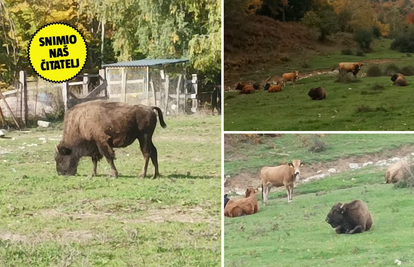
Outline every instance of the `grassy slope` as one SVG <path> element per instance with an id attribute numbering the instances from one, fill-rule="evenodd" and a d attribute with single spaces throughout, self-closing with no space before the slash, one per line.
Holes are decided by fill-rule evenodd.
<path id="1" fill-rule="evenodd" d="M 237 218 L 225 218 L 224 232 L 225 236 L 225 266 L 302 266 L 391 266 L 397 258 L 406 266 L 414 265 L 412 239 L 414 221 L 411 216 L 413 191 L 409 189 L 394 189 L 392 185 L 383 184 L 384 172 L 372 166 L 361 169 L 332 175 L 328 178 L 301 185 L 294 189 L 294 203 L 287 204 L 285 191 L 270 193 L 268 206 L 261 205 L 261 196 L 258 196 L 259 204 L 259 214 Z M 412 135 L 329 135 L 324 139 L 331 147 L 324 153 L 311 154 L 297 144 L 299 139 L 306 139 L 306 135 L 286 135 L 275 139 L 274 149 L 275 155 L 281 151 L 302 158 L 325 161 L 332 157 L 346 157 L 347 155 L 377 152 L 405 143 L 411 143 Z M 331 207 L 338 202 L 348 202 L 358 198 L 367 202 L 374 219 L 373 231 L 358 235 L 337 235 L 331 227 L 324 220 Z M 257 157 L 270 144 L 258 145 L 249 149 L 245 143 L 243 148 L 239 149 L 239 156 L 248 155 L 247 165 L 251 166 L 259 164 Z M 236 169 L 236 165 L 226 167 L 230 162 L 226 162 L 225 170 Z M 267 156 L 262 156 L 262 166 L 266 165 Z"/>
<path id="2" fill-rule="evenodd" d="M 238 92 L 225 92 L 224 107 L 224 129 L 228 131 L 233 130 L 259 131 L 272 130 L 300 131 L 309 130 L 345 131 L 352 130 L 356 131 L 363 130 L 375 131 L 398 130 L 412 130 L 413 114 L 411 91 L 411 86 L 403 87 L 393 87 L 389 77 L 359 78 L 357 83 L 344 84 L 335 82 L 337 76 L 327 75 L 323 75 L 300 80 L 295 88 L 290 84 L 279 93 L 271 94 L 261 90 L 252 95 L 238 95 Z M 353 56 L 343 56 L 338 52 L 329 56 L 314 58 L 311 62 L 308 70 L 322 69 L 331 68 L 341 61 L 362 61 L 370 59 L 389 59 L 397 65 L 402 66 L 412 64 L 412 59 L 403 54 L 388 49 L 391 40 L 379 40 L 376 44 L 375 53 L 370 53 L 364 58 Z M 327 93 L 327 99 L 320 101 L 311 101 L 307 94 L 310 88 L 319 86 L 324 87 Z M 381 91 L 373 91 L 372 87 L 376 84 L 384 85 L 385 89 Z M 357 112 L 357 107 L 368 106 L 373 111 Z M 292 62 L 291 69 L 295 69 L 299 66 L 299 62 Z M 366 71 L 370 64 L 366 64 L 362 70 Z M 283 72 L 275 67 L 274 73 Z M 262 78 L 268 75 L 270 73 L 263 73 Z M 306 71 L 299 67 L 299 71 Z"/>
<path id="3" fill-rule="evenodd" d="M 327 147 L 325 151 L 317 153 L 310 153 L 308 149 L 313 145 L 315 135 L 306 135 L 287 134 L 276 138 L 261 137 L 261 145 L 251 141 L 235 138 L 226 141 L 230 147 L 226 148 L 224 171 L 225 175 L 233 175 L 245 171 L 256 173 L 264 166 L 274 166 L 280 164 L 284 161 L 289 161 L 297 157 L 307 164 L 311 164 L 327 162 L 341 158 L 356 156 L 362 156 L 372 153 L 378 153 L 400 147 L 404 145 L 410 145 L 414 143 L 413 135 L 405 134 L 332 134 L 316 139 L 324 143 Z M 238 159 L 245 156 L 242 161 Z M 390 153 L 389 157 L 394 156 Z"/>
<path id="4" fill-rule="evenodd" d="M 61 130 L 35 131 L 31 133 L 10 133 L 16 140 L 0 140 L 0 151 L 11 153 L 0 154 L 2 170 L 0 174 L 0 226 L 0 265 L 7 266 L 97 266 L 173 266 L 220 266 L 220 172 L 220 117 L 187 117 L 182 118 L 167 118 L 168 128 L 157 127 L 154 139 L 159 155 L 160 172 L 163 176 L 154 180 L 136 178 L 141 170 L 143 160 L 137 143 L 123 149 L 116 150 L 117 158 L 115 163 L 120 173 L 119 179 L 108 179 L 109 165 L 103 159 L 98 166 L 98 177 L 91 179 L 87 177 L 92 168 L 90 158 L 81 160 L 77 177 L 62 177 L 56 175 L 53 156 L 55 146 L 60 138 Z M 154 171 L 150 162 L 149 175 Z M 40 137 L 48 138 L 44 145 Z"/>
<path id="5" fill-rule="evenodd" d="M 412 208 L 412 191 L 408 189 L 393 189 L 392 185 L 378 184 L 383 180 L 373 181 L 368 178 L 379 173 L 360 174 L 356 172 L 352 175 L 359 180 L 365 180 L 363 185 L 355 184 L 349 189 L 339 189 L 333 183 L 345 181 L 349 184 L 353 183 L 349 178 L 349 174 L 338 174 L 329 178 L 332 184 L 320 189 L 319 194 L 307 193 L 294 197 L 294 203 L 288 204 L 285 198 L 275 200 L 271 199 L 268 206 L 264 207 L 259 204 L 259 214 L 233 219 L 225 218 L 225 266 L 275 266 L 275 260 L 278 266 L 393 266 L 395 258 L 401 260 L 403 264 L 411 266 L 414 262 L 412 255 L 414 251 L 411 245 L 411 237 L 413 233 L 413 219 L 410 215 Z M 367 202 L 374 221 L 373 230 L 357 235 L 337 235 L 331 227 L 324 220 L 331 207 L 338 202 L 348 202 L 358 198 Z M 303 191 L 312 184 L 301 185 Z"/>

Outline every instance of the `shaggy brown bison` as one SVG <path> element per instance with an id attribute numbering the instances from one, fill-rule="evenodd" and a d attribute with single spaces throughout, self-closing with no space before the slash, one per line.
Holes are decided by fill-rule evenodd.
<path id="1" fill-rule="evenodd" d="M 336 233 L 341 234 L 343 233 L 348 234 L 361 233 L 370 230 L 373 223 L 371 215 L 366 204 L 362 201 L 358 200 L 355 200 L 349 203 L 338 203 L 332 207 L 326 218 L 326 222 L 331 225 L 335 229 Z"/>
<path id="2" fill-rule="evenodd" d="M 293 199 L 293 191 L 294 183 L 297 177 L 300 173 L 299 168 L 304 164 L 299 160 L 293 160 L 292 163 L 287 164 L 274 167 L 263 167 L 261 171 L 262 189 L 262 198 L 263 204 L 266 204 L 269 192 L 272 186 L 278 187 L 285 186 L 287 192 L 288 202 L 291 202 Z"/>
<path id="3" fill-rule="evenodd" d="M 403 77 L 405 76 L 399 73 L 392 75 L 391 79 L 394 83 L 395 86 L 407 86 L 407 82 L 405 77 Z"/>
<path id="4" fill-rule="evenodd" d="M 55 155 L 56 168 L 59 175 L 75 175 L 77 172 L 77 167 L 81 157 L 88 156 L 92 157 L 93 167 L 92 176 L 96 175 L 97 162 L 104 156 L 107 160 L 111 167 L 113 176 L 118 178 L 118 172 L 114 164 L 115 154 L 113 148 L 124 147 L 128 146 L 138 139 L 140 144 L 141 150 L 145 160 L 142 171 L 141 176 L 145 178 L 150 157 L 154 167 L 153 179 L 159 174 L 158 167 L 157 150 L 152 141 L 152 137 L 157 123 L 157 117 L 154 111 L 158 112 L 160 123 L 164 129 L 166 126 L 163 117 L 162 111 L 157 107 L 150 107 L 142 105 L 130 105 L 123 103 L 99 101 L 92 101 L 76 105 L 67 112 L 64 119 L 64 128 L 62 140 L 57 147 Z"/>
<path id="5" fill-rule="evenodd" d="M 308 96 L 311 97 L 312 100 L 322 100 L 326 98 L 326 93 L 324 88 L 322 87 L 319 87 L 315 88 L 311 88 L 309 92 L 308 91 Z"/>
<path id="6" fill-rule="evenodd" d="M 247 188 L 245 195 L 245 198 L 233 200 L 229 200 L 224 210 L 224 215 L 228 217 L 236 217 L 246 215 L 250 215 L 258 212 L 258 206 L 255 189 L 251 188 Z"/>
<path id="7" fill-rule="evenodd" d="M 411 168 L 410 164 L 408 162 L 404 161 L 400 161 L 400 162 L 390 165 L 385 174 L 385 179 L 386 183 L 395 183 L 410 176 Z"/>

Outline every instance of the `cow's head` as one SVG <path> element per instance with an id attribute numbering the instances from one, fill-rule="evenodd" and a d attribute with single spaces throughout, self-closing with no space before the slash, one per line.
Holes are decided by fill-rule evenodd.
<path id="1" fill-rule="evenodd" d="M 295 71 L 296 79 L 298 77 L 299 73 L 299 71 L 297 70 Z"/>
<path id="2" fill-rule="evenodd" d="M 270 88 L 270 84 L 268 83 L 266 83 L 264 89 L 265 91 L 269 89 Z"/>
<path id="3" fill-rule="evenodd" d="M 292 162 L 288 164 L 290 167 L 294 169 L 294 173 L 295 177 L 299 175 L 300 173 L 300 172 L 299 168 L 304 165 L 303 164 L 300 160 L 293 160 Z"/>
<path id="4" fill-rule="evenodd" d="M 55 158 L 56 164 L 56 168 L 58 175 L 75 175 L 77 172 L 77 168 L 79 161 L 79 157 L 76 156 L 71 149 L 61 144 L 60 144 L 56 147 Z"/>
<path id="5" fill-rule="evenodd" d="M 334 205 L 328 214 L 326 219 L 325 221 L 329 224 L 334 228 L 335 228 L 340 225 L 341 225 L 344 219 L 344 214 L 346 211 L 347 207 L 345 203 L 336 203 L 338 204 Z"/>
<path id="6" fill-rule="evenodd" d="M 246 189 L 245 196 L 246 198 L 250 196 L 251 196 L 251 195 L 256 193 L 255 189 L 251 188 L 247 188 L 249 189 Z"/>

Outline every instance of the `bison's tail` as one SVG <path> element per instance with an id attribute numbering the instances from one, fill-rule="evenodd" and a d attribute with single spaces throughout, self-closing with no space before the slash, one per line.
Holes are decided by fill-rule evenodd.
<path id="1" fill-rule="evenodd" d="M 159 122 L 160 120 L 160 125 L 164 128 L 168 127 L 167 126 L 163 118 L 163 114 L 160 108 L 156 107 L 157 106 L 152 106 L 152 109 L 157 111 L 158 112 Z"/>

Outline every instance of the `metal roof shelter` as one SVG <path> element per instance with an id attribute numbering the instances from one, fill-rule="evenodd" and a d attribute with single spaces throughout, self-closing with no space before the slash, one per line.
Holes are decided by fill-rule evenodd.
<path id="1" fill-rule="evenodd" d="M 105 74 L 107 85 L 108 98 L 113 101 L 124 102 L 135 104 L 155 105 L 159 107 L 167 114 L 172 114 L 177 113 L 181 110 L 185 111 L 187 108 L 187 102 L 191 102 L 191 111 L 195 112 L 197 105 L 197 78 L 193 76 L 192 80 L 188 81 L 185 80 L 185 63 L 189 62 L 189 59 L 144 59 L 142 60 L 128 61 L 102 65 L 105 69 Z M 181 69 L 178 64 L 182 64 Z"/>

